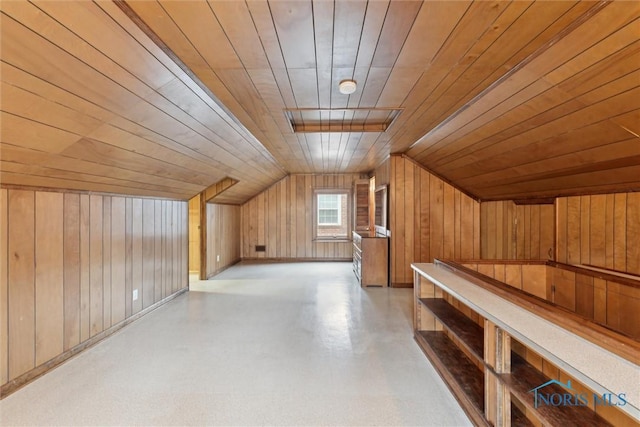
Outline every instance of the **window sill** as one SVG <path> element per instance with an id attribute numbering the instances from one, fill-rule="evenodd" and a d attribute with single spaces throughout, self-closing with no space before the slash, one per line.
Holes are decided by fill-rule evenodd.
<path id="1" fill-rule="evenodd" d="M 313 242 L 326 243 L 351 243 L 353 239 L 345 238 L 316 238 L 312 240 Z"/>

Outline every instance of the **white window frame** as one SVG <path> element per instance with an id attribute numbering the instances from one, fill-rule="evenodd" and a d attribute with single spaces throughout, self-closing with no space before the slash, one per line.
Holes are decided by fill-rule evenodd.
<path id="1" fill-rule="evenodd" d="M 343 195 L 339 193 L 330 193 L 332 194 L 324 193 L 317 193 L 316 196 L 317 206 L 317 210 L 316 212 L 317 216 L 317 220 L 316 224 L 319 226 L 342 226 L 341 216 L 342 214 L 342 204 L 340 198 Z M 337 222 L 326 222 L 320 223 L 321 214 L 320 216 L 321 210 L 337 210 Z M 320 203 L 318 199 L 322 196 L 331 196 L 338 196 L 336 199 L 336 204 L 337 204 L 336 208 L 321 208 Z"/>
<path id="2" fill-rule="evenodd" d="M 352 223 L 352 194 L 350 189 L 340 188 L 315 188 L 313 192 L 313 237 L 314 241 L 351 241 Z M 325 194 L 336 194 L 346 197 L 346 216 L 343 210 L 340 202 L 338 207 L 339 211 L 339 218 L 345 217 L 346 224 L 336 223 L 338 224 L 319 224 L 319 210 L 318 195 L 322 195 Z M 341 226 L 346 227 L 346 231 L 345 235 L 333 236 L 326 236 L 318 235 L 318 229 L 320 225 L 321 227 L 328 226 Z"/>

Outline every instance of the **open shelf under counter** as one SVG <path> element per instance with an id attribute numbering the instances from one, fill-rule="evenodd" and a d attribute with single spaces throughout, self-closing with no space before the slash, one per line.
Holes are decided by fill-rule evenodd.
<path id="1" fill-rule="evenodd" d="M 461 342 L 475 357 L 479 361 L 483 360 L 484 349 L 483 328 L 462 313 L 443 299 L 437 298 L 420 298 L 419 300 L 428 310 L 432 312 L 445 328 L 455 335 Z"/>
<path id="2" fill-rule="evenodd" d="M 459 401 L 475 423 L 481 425 L 487 422 L 497 426 L 531 424 L 531 419 L 544 425 L 612 425 L 593 408 L 599 410 L 596 404 L 586 405 L 550 404 L 543 407 L 534 403 L 535 390 L 542 389 L 547 394 L 562 396 L 574 392 L 569 385 L 548 377 L 511 350 L 511 340 L 515 339 L 523 346 L 562 371 L 579 384 L 578 390 L 588 389 L 593 396 L 615 396 L 624 392 L 624 404 L 613 409 L 636 425 L 640 418 L 640 384 L 637 380 L 640 373 L 638 365 L 536 314 L 532 309 L 516 304 L 438 264 L 413 264 L 415 301 L 414 325 L 417 342 L 431 360 L 456 396 L 456 390 L 464 390 L 467 381 L 473 389 L 479 381 L 484 381 L 484 417 L 481 422 L 477 420 L 478 406 L 468 395 Z M 469 379 L 459 375 L 456 356 L 470 364 L 481 377 Z M 464 308 L 463 312 L 453 306 L 459 304 Z M 477 323 L 484 320 L 484 328 Z M 468 358 L 470 353 L 476 362 Z"/>
<path id="3" fill-rule="evenodd" d="M 566 405 L 556 407 L 543 405 L 536 407 L 531 401 L 531 390 L 550 381 L 549 377 L 543 374 L 519 355 L 512 353 L 511 360 L 511 374 L 500 374 L 500 378 L 509 388 L 512 394 L 529 410 L 536 412 L 545 425 L 578 425 L 582 427 L 596 427 L 612 425 L 587 406 L 588 402 L 571 400 L 572 405 Z M 545 393 L 565 395 L 567 390 L 556 384 L 552 384 L 545 387 Z"/>
<path id="4" fill-rule="evenodd" d="M 458 400 L 465 403 L 464 408 L 475 424 L 491 425 L 483 421 L 484 395 L 484 374 L 451 340 L 443 331 L 417 331 L 415 337 L 420 347 L 430 360 L 440 375 L 446 382 Z"/>

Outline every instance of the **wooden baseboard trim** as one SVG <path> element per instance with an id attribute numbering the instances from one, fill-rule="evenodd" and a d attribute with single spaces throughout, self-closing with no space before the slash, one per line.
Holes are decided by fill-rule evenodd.
<path id="1" fill-rule="evenodd" d="M 113 334 L 131 323 L 188 291 L 188 288 L 183 288 L 175 293 L 137 313 L 124 320 L 119 323 L 79 344 L 63 353 L 8 382 L 0 387 L 0 400 L 57 367 L 69 359 Z"/>
<path id="2" fill-rule="evenodd" d="M 347 258 L 255 258 L 247 257 L 242 259 L 242 261 L 256 261 L 278 263 L 305 262 L 351 262 L 353 261 L 351 257 Z"/>
<path id="3" fill-rule="evenodd" d="M 391 285 L 392 288 L 413 288 L 413 283 L 396 282 L 392 282 Z"/>
<path id="4" fill-rule="evenodd" d="M 207 275 L 207 280 L 210 279 L 216 275 L 219 274 L 229 268 L 241 262 L 241 259 L 237 259 L 235 260 L 226 266 L 219 269 Z"/>

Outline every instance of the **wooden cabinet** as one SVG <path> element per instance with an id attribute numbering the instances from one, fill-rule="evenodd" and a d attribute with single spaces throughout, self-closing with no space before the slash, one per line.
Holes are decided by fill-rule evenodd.
<path id="1" fill-rule="evenodd" d="M 354 184 L 354 230 L 359 231 L 366 231 L 370 230 L 370 193 L 370 185 L 369 180 L 361 179 L 363 180 L 356 180 Z"/>
<path id="2" fill-rule="evenodd" d="M 362 287 L 373 286 L 388 286 L 388 248 L 389 250 L 388 238 L 377 236 L 371 232 L 357 232 L 353 231 L 353 270 L 359 282 Z"/>
<path id="3" fill-rule="evenodd" d="M 435 264 L 414 264 L 414 330 L 417 343 L 433 364 L 474 424 L 487 426 L 534 425 L 556 426 L 577 425 L 605 426 L 610 425 L 633 425 L 638 422 L 636 418 L 638 402 L 619 400 L 617 393 L 637 396 L 640 386 L 627 378 L 637 375 L 638 364 L 621 362 L 618 356 L 557 324 L 541 320 L 536 311 L 527 306 L 517 307 L 506 294 L 471 282 L 438 264 L 437 259 Z M 612 395 L 614 401 L 606 402 Z"/>

